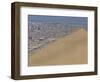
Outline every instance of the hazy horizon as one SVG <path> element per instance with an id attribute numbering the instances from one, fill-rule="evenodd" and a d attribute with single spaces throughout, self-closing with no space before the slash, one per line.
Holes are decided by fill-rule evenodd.
<path id="1" fill-rule="evenodd" d="M 46 22 L 51 23 L 64 23 L 70 25 L 74 25 L 83 26 L 83 27 L 87 28 L 88 22 L 88 18 L 86 17 L 78 17 L 64 16 L 50 16 L 44 15 L 46 16 L 40 15 L 28 15 L 28 22 L 43 22 L 48 23 Z"/>

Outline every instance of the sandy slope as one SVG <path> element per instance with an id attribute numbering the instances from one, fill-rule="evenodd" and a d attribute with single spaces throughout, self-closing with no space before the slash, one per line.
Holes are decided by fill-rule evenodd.
<path id="1" fill-rule="evenodd" d="M 29 66 L 39 65 L 37 66 L 46 65 L 59 65 L 74 64 L 83 64 L 87 63 L 87 32 L 83 29 L 79 29 L 78 31 L 74 32 L 71 34 L 57 40 L 57 41 L 50 43 L 49 43 L 47 47 L 43 48 L 37 52 L 30 55 L 29 56 L 29 60 L 28 58 L 29 62 L 28 60 Z"/>

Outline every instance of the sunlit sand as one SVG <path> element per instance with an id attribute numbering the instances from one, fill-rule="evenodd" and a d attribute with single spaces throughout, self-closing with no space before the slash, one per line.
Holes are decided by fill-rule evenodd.
<path id="1" fill-rule="evenodd" d="M 57 40 L 50 43 L 45 47 L 41 49 L 34 53 L 31 53 L 28 58 L 28 65 L 31 66 L 38 66 L 53 65 L 64 65 L 79 64 L 86 64 L 88 60 L 86 59 L 88 59 L 87 56 L 87 31 L 82 28 L 74 32 L 69 35 L 63 36 L 65 37 L 60 38 Z"/>

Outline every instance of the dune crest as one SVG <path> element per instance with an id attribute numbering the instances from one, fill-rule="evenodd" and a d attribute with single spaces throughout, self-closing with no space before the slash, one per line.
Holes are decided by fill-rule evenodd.
<path id="1" fill-rule="evenodd" d="M 31 66 L 37 66 L 52 65 L 62 65 L 77 64 L 86 64 L 87 62 L 87 33 L 85 29 L 82 28 L 72 33 L 71 34 L 61 38 L 56 41 L 53 42 L 48 44 L 45 48 L 43 48 L 35 53 L 32 53 L 30 56 L 29 54 L 28 65 Z"/>

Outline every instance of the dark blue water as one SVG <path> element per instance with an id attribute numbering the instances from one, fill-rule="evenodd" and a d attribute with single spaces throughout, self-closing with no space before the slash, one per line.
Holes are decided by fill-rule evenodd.
<path id="1" fill-rule="evenodd" d="M 88 18 L 86 17 L 78 17 L 64 16 L 54 16 L 40 15 L 29 15 L 28 17 L 28 21 L 31 22 L 46 22 L 59 23 L 64 23 L 70 25 L 75 25 L 84 26 L 82 27 L 87 28 L 88 22 Z"/>

